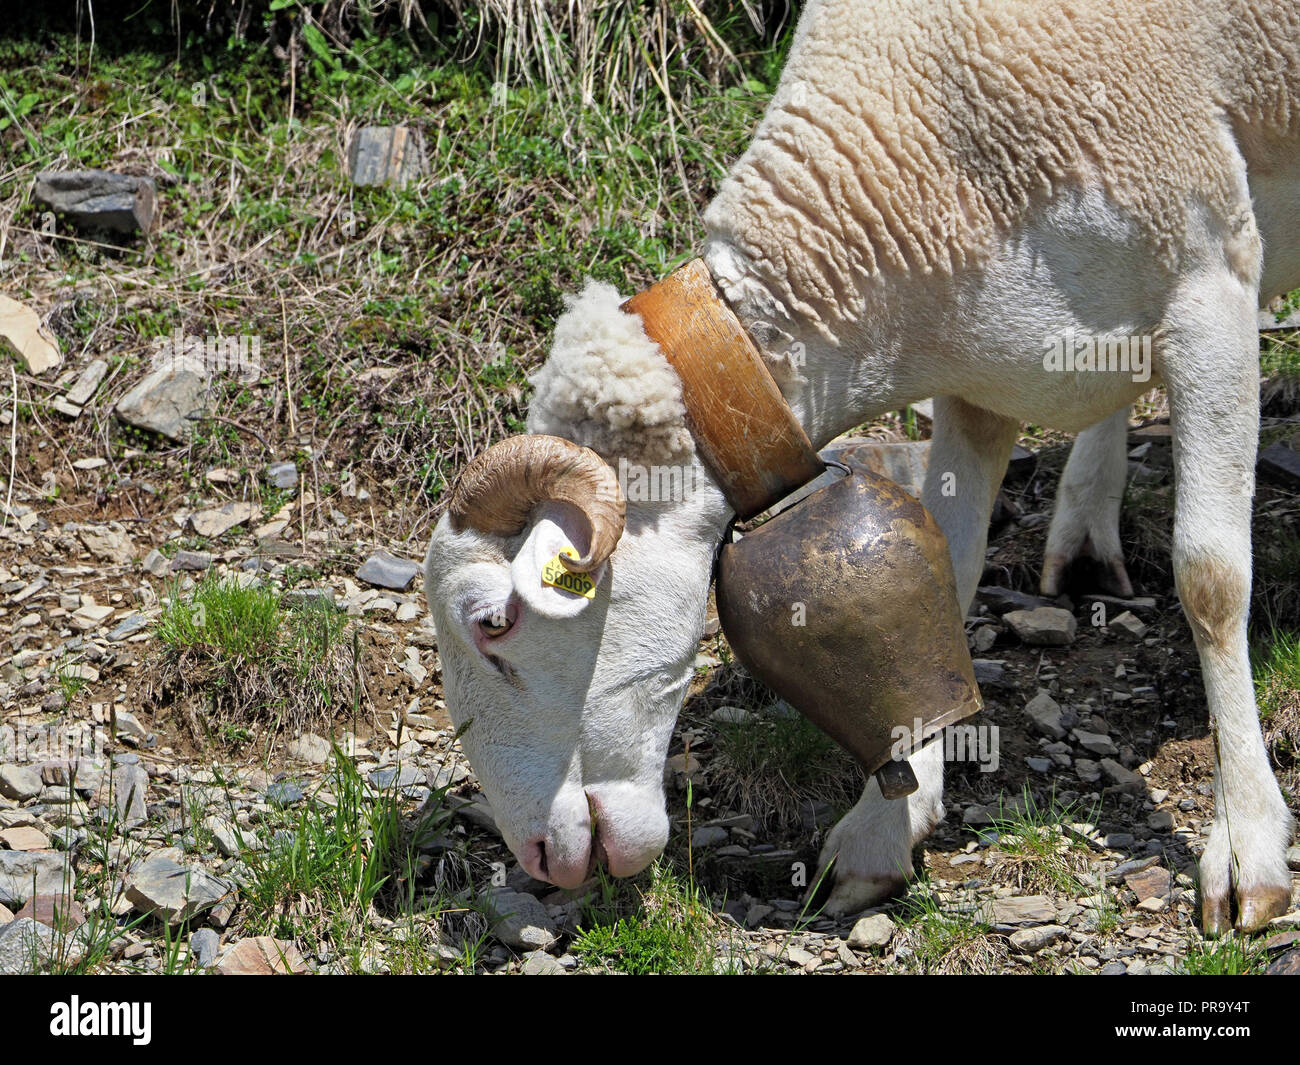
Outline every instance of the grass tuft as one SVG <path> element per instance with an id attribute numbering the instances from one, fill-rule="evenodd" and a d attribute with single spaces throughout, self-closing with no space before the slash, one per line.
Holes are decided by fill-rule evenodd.
<path id="1" fill-rule="evenodd" d="M 260 729 L 273 734 L 285 729 L 295 732 L 321 727 L 328 731 L 338 713 L 357 702 L 359 692 L 358 643 L 345 616 L 328 604 L 291 610 L 282 609 L 278 592 L 271 588 L 208 576 L 187 595 L 174 585 L 157 627 L 162 653 L 150 664 L 147 682 L 148 699 L 155 707 L 179 706 L 196 741 L 216 736 L 228 743 L 246 742 Z"/>

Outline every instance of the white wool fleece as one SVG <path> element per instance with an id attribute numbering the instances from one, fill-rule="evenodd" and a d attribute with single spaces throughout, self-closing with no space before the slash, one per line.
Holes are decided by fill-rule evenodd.
<path id="1" fill-rule="evenodd" d="M 646 335 L 640 316 L 620 311 L 624 299 L 611 284 L 588 279 L 580 294 L 564 296 L 566 310 L 558 320 L 549 359 L 529 380 L 535 390 L 527 418 L 528 433 L 559 435 L 591 448 L 612 464 L 623 458 L 631 463 L 652 464 L 686 463 L 694 453 L 694 445 L 686 424 L 680 381 L 656 343 Z"/>

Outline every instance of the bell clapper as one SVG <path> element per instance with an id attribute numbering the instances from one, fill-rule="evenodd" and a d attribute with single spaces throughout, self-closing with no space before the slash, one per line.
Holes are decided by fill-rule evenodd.
<path id="1" fill-rule="evenodd" d="M 916 791 L 919 785 L 914 772 L 908 761 L 899 759 L 888 762 L 874 773 L 883 797 L 892 800 L 906 797 Z"/>

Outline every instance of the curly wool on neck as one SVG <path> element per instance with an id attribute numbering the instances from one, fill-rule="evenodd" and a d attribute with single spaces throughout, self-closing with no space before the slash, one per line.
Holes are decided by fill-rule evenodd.
<path id="1" fill-rule="evenodd" d="M 646 335 L 640 317 L 619 309 L 624 299 L 611 284 L 588 279 L 580 294 L 564 296 L 566 309 L 558 320 L 549 358 L 530 379 L 535 391 L 527 419 L 528 432 L 560 436 L 591 448 L 611 463 L 626 461 L 653 464 L 687 463 L 694 455 L 694 444 L 686 424 L 680 380 L 655 342 Z"/>

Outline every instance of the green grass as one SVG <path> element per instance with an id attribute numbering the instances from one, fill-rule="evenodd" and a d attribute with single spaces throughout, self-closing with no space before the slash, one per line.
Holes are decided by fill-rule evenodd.
<path id="1" fill-rule="evenodd" d="M 236 664 L 240 660 L 275 655 L 280 648 L 282 621 L 278 592 L 267 586 L 241 586 L 237 581 L 205 577 L 188 597 L 175 584 L 170 590 L 169 601 L 159 620 L 156 635 L 171 653 L 199 652 L 224 663 Z"/>
<path id="2" fill-rule="evenodd" d="M 57 680 L 60 690 L 64 697 L 66 704 L 71 705 L 77 694 L 88 685 L 88 681 L 75 673 L 67 665 L 57 671 Z"/>
<path id="3" fill-rule="evenodd" d="M 1254 940 L 1241 937 L 1235 933 L 1216 940 L 1207 940 L 1196 937 L 1189 939 L 1186 952 L 1179 965 L 1178 972 L 1187 975 L 1251 975 L 1261 973 L 1267 964 L 1267 953 Z"/>
<path id="4" fill-rule="evenodd" d="M 1300 633 L 1275 628 L 1267 638 L 1258 642 L 1252 649 L 1254 683 L 1264 737 L 1279 773 L 1279 779 L 1285 792 L 1294 793 L 1300 783 L 1300 663 Z"/>
<path id="5" fill-rule="evenodd" d="M 975 912 L 953 905 L 940 898 L 933 883 L 922 878 L 912 885 L 907 896 L 902 900 L 895 915 L 903 931 L 902 945 L 911 952 L 916 969 L 923 974 L 963 974 L 992 972 L 1005 960 L 1006 951 L 1002 941 L 993 935 L 992 927 Z"/>
<path id="6" fill-rule="evenodd" d="M 292 117 L 282 63 L 257 41 L 234 41 L 218 51 L 197 40 L 179 43 L 164 25 L 113 48 L 103 27 L 91 75 L 85 74 L 85 42 L 58 32 L 0 42 L 0 100 L 23 105 L 0 115 L 0 147 L 14 169 L 0 171 L 0 220 L 29 231 L 41 229 L 28 172 L 58 158 L 69 167 L 114 167 L 124 148 L 115 130 L 131 129 L 130 151 L 177 179 L 159 187 L 167 218 L 151 242 L 101 248 L 59 223 L 36 258 L 17 234 L 8 247 L 17 266 L 14 297 L 62 306 L 51 324 L 71 358 L 110 346 L 127 365 L 111 386 L 124 391 L 148 362 L 153 339 L 174 331 L 263 336 L 263 377 L 252 384 L 218 378 L 215 408 L 293 450 L 278 342 L 288 331 L 295 428 L 334 442 L 383 477 L 411 484 L 421 507 L 437 497 L 471 452 L 522 427 L 529 372 L 537 367 L 564 293 L 592 274 L 630 291 L 661 275 L 699 245 L 701 208 L 761 115 L 779 59 L 770 48 L 742 51 L 747 70 L 711 81 L 677 81 L 672 104 L 657 90 L 638 94 L 635 109 L 575 100 L 519 76 L 504 95 L 492 90 L 499 75 L 485 54 L 467 64 L 459 53 L 473 38 L 359 34 L 329 65 L 313 56 L 296 81 Z M 347 178 L 346 124 L 410 122 L 425 132 L 428 171 L 405 188 L 355 188 Z M 254 438 L 225 422 L 200 421 L 192 448 L 175 459 L 193 485 L 212 464 L 259 467 L 267 456 Z M 126 471 L 140 471 L 161 443 L 108 421 L 108 439 Z M 131 291 L 130 307 L 97 292 L 108 274 Z M 212 284 L 209 264 L 234 260 L 240 268 Z M 359 379 L 372 366 L 398 370 L 388 382 Z"/>
<path id="7" fill-rule="evenodd" d="M 1300 633 L 1281 631 L 1274 631 L 1255 655 L 1254 677 L 1261 718 L 1266 721 L 1279 716 L 1300 712 Z"/>
<path id="8" fill-rule="evenodd" d="M 450 893 L 423 891 L 422 847 L 444 830 L 452 814 L 443 801 L 446 789 L 434 793 L 416 820 L 405 817 L 401 798 L 390 789 L 376 793 L 336 749 L 333 770 L 323 786 L 332 799 L 315 790 L 301 805 L 273 816 L 261 830 L 262 847 L 245 852 L 246 875 L 241 891 L 250 934 L 264 934 L 318 944 L 336 957 L 346 972 L 366 972 L 380 956 L 389 972 L 434 971 L 447 965 L 433 956 L 440 918 L 445 913 L 466 911 L 470 903 Z M 472 969 L 486 942 L 482 934 L 460 944 L 460 963 Z"/>
<path id="9" fill-rule="evenodd" d="M 351 707 L 358 688 L 359 641 L 346 616 L 327 604 L 283 610 L 278 590 L 266 585 L 241 585 L 238 581 L 207 575 L 187 595 L 174 583 L 156 629 L 163 651 L 149 666 L 148 693 L 154 705 L 180 703 L 195 736 L 216 738 L 228 745 L 247 743 L 262 728 L 271 736 L 285 729 L 297 732 L 317 726 L 328 732 L 336 716 Z"/>
<path id="10" fill-rule="evenodd" d="M 1065 826 L 1079 822 L 1095 822 L 1097 810 L 1083 811 L 1075 804 L 1062 805 L 1052 796 L 1045 805 L 1040 805 L 1026 786 L 1017 807 L 1001 806 L 997 815 L 992 818 L 992 827 L 999 835 L 996 847 L 1005 857 L 997 866 L 997 878 L 1026 892 L 1055 891 L 1078 897 L 1096 890 L 1081 878 L 1091 867 L 1088 846 L 1065 831 Z"/>
<path id="11" fill-rule="evenodd" d="M 675 874 L 660 860 L 648 871 L 649 884 L 645 889 L 626 881 L 615 881 L 601 870 L 598 898 L 587 906 L 579 934 L 570 949 L 581 960 L 600 969 L 635 975 L 713 973 L 716 950 L 716 920 L 700 889 Z"/>

